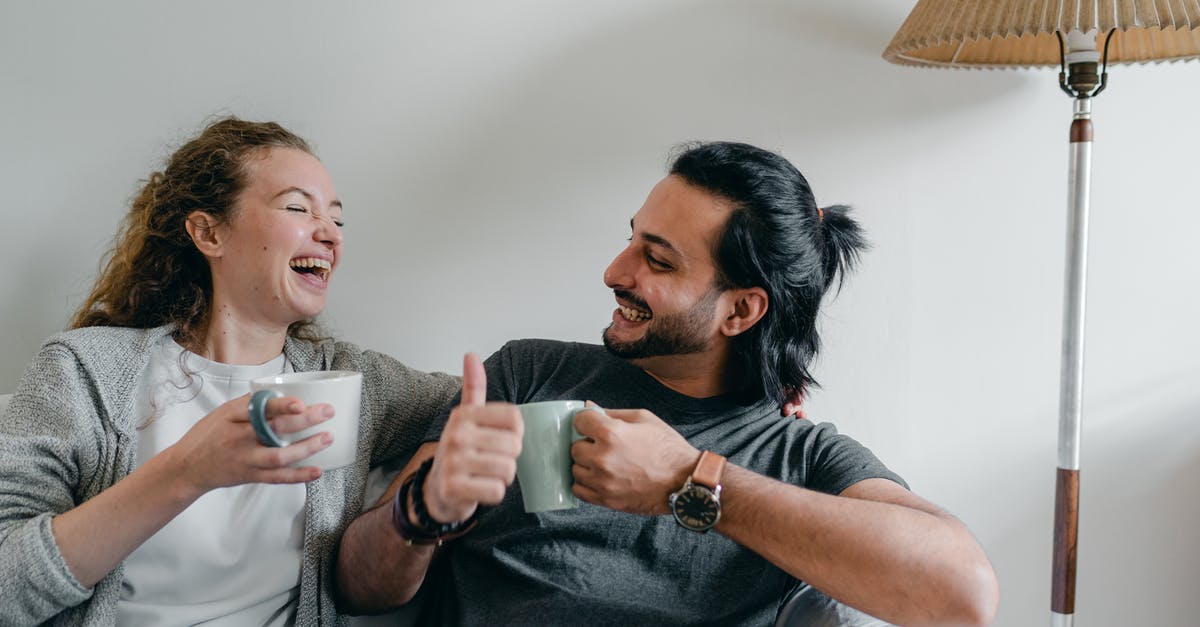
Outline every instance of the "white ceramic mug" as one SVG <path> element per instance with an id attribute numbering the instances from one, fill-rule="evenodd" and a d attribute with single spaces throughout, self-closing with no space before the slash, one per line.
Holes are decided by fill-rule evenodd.
<path id="1" fill-rule="evenodd" d="M 251 388 L 254 392 L 250 404 L 250 421 L 260 442 L 268 446 L 284 446 L 324 431 L 331 432 L 334 442 L 328 447 L 292 464 L 293 467 L 316 466 L 325 470 L 343 467 L 354 463 L 357 453 L 362 381 L 362 373 L 347 371 L 317 371 L 288 373 L 251 380 Z M 307 406 L 322 403 L 330 404 L 335 411 L 332 418 L 298 432 L 280 435 L 272 430 L 265 416 L 266 401 L 279 397 L 295 397 Z"/>

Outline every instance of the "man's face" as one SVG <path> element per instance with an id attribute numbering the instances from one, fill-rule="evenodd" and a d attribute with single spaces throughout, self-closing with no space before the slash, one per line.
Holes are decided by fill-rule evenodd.
<path id="1" fill-rule="evenodd" d="M 605 284 L 613 289 L 618 305 L 610 325 L 603 334 L 605 346 L 617 356 L 630 359 L 705 352 L 720 337 L 718 308 L 723 292 L 715 287 L 718 272 L 712 253 L 731 211 L 727 201 L 689 184 L 677 176 L 668 176 L 657 184 L 631 222 L 632 232 L 629 245 L 614 259 L 604 273 Z"/>

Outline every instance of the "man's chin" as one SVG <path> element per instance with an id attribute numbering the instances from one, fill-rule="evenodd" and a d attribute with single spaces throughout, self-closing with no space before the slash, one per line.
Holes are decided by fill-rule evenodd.
<path id="1" fill-rule="evenodd" d="M 603 344 L 610 353 L 620 358 L 627 359 L 631 359 L 641 357 L 643 352 L 642 341 L 626 342 L 621 342 L 613 337 L 614 330 L 611 325 L 602 333 Z"/>

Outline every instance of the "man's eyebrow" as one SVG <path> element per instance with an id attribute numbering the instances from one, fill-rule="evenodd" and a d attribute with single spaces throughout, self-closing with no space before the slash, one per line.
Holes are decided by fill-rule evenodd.
<path id="1" fill-rule="evenodd" d="M 654 234 L 644 233 L 639 236 L 645 240 L 658 245 L 677 255 L 683 254 L 667 240 L 664 238 Z"/>
<path id="2" fill-rule="evenodd" d="M 292 193 L 298 193 L 302 195 L 311 202 L 315 200 L 314 195 L 302 188 L 294 186 L 292 186 L 281 191 L 271 198 L 273 199 Z M 336 206 L 340 209 L 343 208 L 341 201 L 335 199 L 329 204 L 332 206 Z"/>
<path id="3" fill-rule="evenodd" d="M 638 237 L 651 243 L 662 247 L 668 251 L 677 255 L 683 256 L 681 251 L 674 246 L 666 239 L 658 235 L 650 233 L 640 233 Z M 632 218 L 630 221 L 630 226 L 631 230 L 634 230 L 634 222 Z"/>

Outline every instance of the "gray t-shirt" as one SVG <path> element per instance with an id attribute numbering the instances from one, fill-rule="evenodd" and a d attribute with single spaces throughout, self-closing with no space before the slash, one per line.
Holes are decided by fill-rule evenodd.
<path id="1" fill-rule="evenodd" d="M 427 577 L 430 620 L 439 624 L 492 625 L 633 625 L 654 624 L 769 625 L 774 619 L 783 597 L 798 581 L 763 558 L 717 533 L 697 534 L 681 528 L 671 516 L 637 516 L 581 502 L 579 509 L 524 514 L 519 483 L 513 483 L 501 505 L 482 511 L 476 529 L 447 545 Z M 835 494 L 866 478 L 885 478 L 904 484 L 867 449 L 829 425 L 780 416 L 778 406 L 765 398 L 747 403 L 728 397 L 695 399 L 666 388 L 641 369 L 609 354 L 603 346 L 542 340 L 511 341 L 486 361 L 489 399 L 519 403 L 561 399 L 591 400 L 606 408 L 646 408 L 673 426 L 697 449 L 716 451 L 738 466 L 805 488 Z M 432 426 L 428 440 L 438 439 L 450 409 Z"/>

